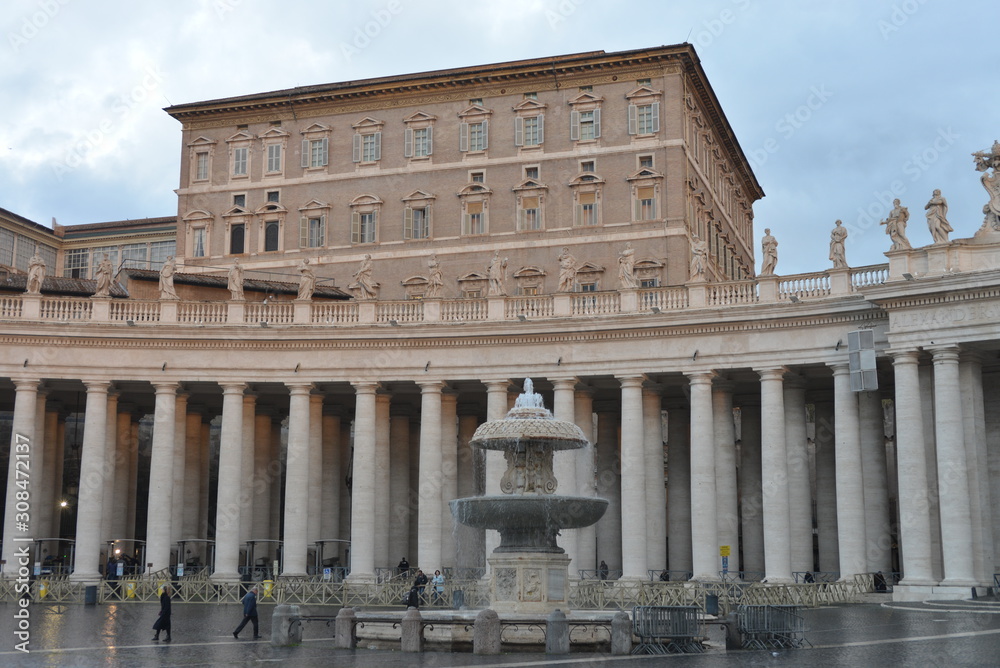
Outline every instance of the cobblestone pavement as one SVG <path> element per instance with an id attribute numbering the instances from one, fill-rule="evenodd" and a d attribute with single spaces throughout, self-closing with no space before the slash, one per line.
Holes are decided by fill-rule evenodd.
<path id="1" fill-rule="evenodd" d="M 729 666 L 991 666 L 1000 665 L 1000 607 L 954 603 L 839 606 L 805 611 L 810 649 L 776 651 L 732 651 L 728 653 L 663 657 L 624 657 L 579 653 L 561 657 L 522 653 L 480 658 L 469 653 L 428 652 L 417 655 L 393 651 L 362 649 L 351 651 L 333 649 L 333 629 L 317 622 L 305 625 L 305 642 L 299 647 L 276 648 L 269 645 L 271 605 L 262 605 L 260 619 L 263 641 L 251 641 L 252 629 L 243 629 L 245 639 L 235 640 L 231 633 L 242 617 L 239 605 L 173 604 L 173 642 L 151 642 L 151 626 L 157 614 L 157 604 L 100 605 L 36 605 L 31 607 L 29 655 L 15 650 L 16 605 L 0 603 L 0 667 L 77 666 L 129 667 L 138 666 L 238 666 L 281 663 L 284 668 L 333 665 L 354 668 L 497 666 L 653 666 L 668 665 L 704 667 Z M 333 614 L 330 608 L 303 608 L 303 614 Z"/>

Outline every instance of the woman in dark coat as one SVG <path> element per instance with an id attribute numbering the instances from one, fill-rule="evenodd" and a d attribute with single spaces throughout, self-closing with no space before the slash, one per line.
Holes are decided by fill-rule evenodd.
<path id="1" fill-rule="evenodd" d="M 161 631 L 165 631 L 166 635 L 164 642 L 171 642 L 171 589 L 170 585 L 164 585 L 160 598 L 160 602 L 161 606 L 158 618 L 154 623 L 153 628 L 156 632 L 152 640 L 159 641 L 159 636 Z"/>

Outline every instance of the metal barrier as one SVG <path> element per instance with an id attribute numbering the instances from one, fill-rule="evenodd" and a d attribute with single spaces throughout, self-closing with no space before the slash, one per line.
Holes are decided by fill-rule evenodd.
<path id="1" fill-rule="evenodd" d="M 765 649 L 798 648 L 807 642 L 804 637 L 805 629 L 804 617 L 800 613 L 800 606 L 742 605 L 737 608 L 738 620 L 738 627 L 742 640 L 741 644 L 744 649 Z"/>
<path id="2" fill-rule="evenodd" d="M 840 577 L 840 572 L 824 571 L 802 571 L 792 573 L 796 583 L 826 583 L 837 582 Z"/>
<path id="3" fill-rule="evenodd" d="M 685 582 L 690 580 L 693 575 L 693 571 L 675 570 L 661 570 L 651 569 L 647 571 L 650 581 L 673 582 Z"/>
<path id="4" fill-rule="evenodd" d="M 596 580 L 611 581 L 620 579 L 623 573 L 621 570 L 607 570 L 579 569 L 579 573 L 581 580 Z"/>
<path id="5" fill-rule="evenodd" d="M 703 636 L 699 619 L 700 608 L 696 606 L 635 606 L 632 611 L 633 621 L 633 634 L 639 637 L 640 642 L 632 650 L 631 654 L 658 654 L 699 652 L 704 651 L 700 641 Z"/>
<path id="6" fill-rule="evenodd" d="M 725 582 L 760 582 L 764 580 L 765 574 L 763 571 L 719 571 L 718 574 L 721 580 Z"/>

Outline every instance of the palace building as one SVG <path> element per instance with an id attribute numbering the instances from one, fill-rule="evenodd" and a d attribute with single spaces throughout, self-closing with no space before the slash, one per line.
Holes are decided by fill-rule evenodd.
<path id="1" fill-rule="evenodd" d="M 595 52 L 289 89 L 168 107 L 182 127 L 177 216 L 49 228 L 0 209 L 0 399 L 10 433 L 2 553 L 7 577 L 21 544 L 31 542 L 37 567 L 85 584 L 101 578 L 114 554 L 128 555 L 143 573 L 207 571 L 213 581 L 321 575 L 324 568 L 341 569 L 349 582 L 369 582 L 403 558 L 426 572 L 478 573 L 498 539 L 452 523 L 449 500 L 497 491 L 506 464 L 498 453 L 476 458 L 467 444 L 479 423 L 504 416 L 526 377 L 559 419 L 577 422 L 593 446 L 555 454 L 559 492 L 607 497 L 611 506 L 597 526 L 561 535 L 574 575 L 592 578 L 603 561 L 614 579 L 742 579 L 789 583 L 809 572 L 846 580 L 865 573 L 901 573 L 897 598 L 948 596 L 991 583 L 1000 566 L 1000 330 L 1000 189 L 994 188 L 1000 148 L 976 154 L 989 202 L 986 222 L 954 221 L 956 239 L 911 249 L 902 224 L 883 265 L 819 267 L 812 273 L 784 277 L 753 256 L 753 203 L 764 196 L 691 46 L 687 44 L 613 53 Z"/>

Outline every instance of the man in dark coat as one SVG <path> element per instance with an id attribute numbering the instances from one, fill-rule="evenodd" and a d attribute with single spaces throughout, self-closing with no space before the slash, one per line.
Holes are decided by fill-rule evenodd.
<path id="1" fill-rule="evenodd" d="M 153 628 L 156 632 L 152 640 L 159 641 L 159 636 L 161 631 L 165 631 L 166 635 L 164 642 L 171 642 L 171 595 L 172 591 L 170 585 L 164 585 L 160 598 L 160 602 L 161 606 L 158 618 L 154 623 Z"/>
<path id="2" fill-rule="evenodd" d="M 239 634 L 249 621 L 253 627 L 253 640 L 260 639 L 258 622 L 257 603 L 257 598 L 258 588 L 254 585 L 242 599 L 244 616 L 242 621 L 233 633 L 234 637 L 238 638 Z"/>

